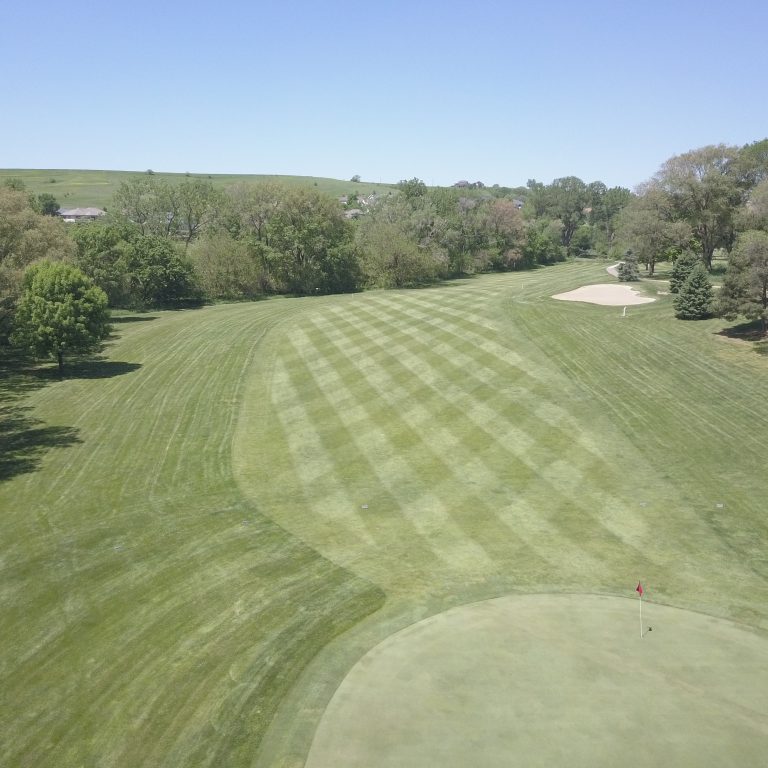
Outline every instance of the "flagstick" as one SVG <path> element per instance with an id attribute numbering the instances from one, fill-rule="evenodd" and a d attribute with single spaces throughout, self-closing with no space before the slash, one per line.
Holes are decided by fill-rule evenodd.
<path id="1" fill-rule="evenodd" d="M 643 636 L 643 632 L 642 611 L 642 595 L 640 595 L 639 600 L 640 625 L 640 637 L 642 640 Z"/>

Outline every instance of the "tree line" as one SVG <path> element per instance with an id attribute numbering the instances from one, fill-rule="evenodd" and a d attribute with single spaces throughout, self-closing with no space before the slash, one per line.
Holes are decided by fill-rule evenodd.
<path id="1" fill-rule="evenodd" d="M 478 272 L 526 269 L 563 260 L 566 256 L 606 252 L 615 236 L 617 215 L 631 197 L 629 189 L 608 189 L 600 181 L 588 185 L 571 176 L 546 185 L 531 181 L 527 187 L 478 189 L 429 188 L 418 178 L 399 182 L 396 193 L 366 202 L 362 217 L 346 219 L 344 211 L 361 204 L 352 190 L 344 207 L 336 199 L 308 188 L 290 188 L 272 183 L 237 185 L 223 192 L 204 180 L 190 180 L 174 186 L 149 176 L 124 182 L 115 195 L 109 221 L 102 224 L 100 238 L 135 245 L 140 254 L 148 248 L 147 238 L 171 241 L 190 269 L 189 280 L 183 287 L 188 293 L 193 283 L 205 298 L 251 298 L 260 294 L 281 293 L 304 295 L 354 291 L 369 288 L 410 287 Z M 98 282 L 93 261 L 104 264 L 104 250 L 94 241 L 97 235 L 76 233 L 79 265 Z M 110 293 L 110 301 L 125 301 L 133 295 L 130 286 L 122 297 Z M 135 266 L 124 259 L 123 285 Z"/>
<path id="2" fill-rule="evenodd" d="M 110 307 L 166 306 L 181 301 L 209 299 L 246 299 L 273 293 L 312 295 L 385 287 L 409 287 L 476 272 L 523 269 L 563 260 L 570 253 L 588 252 L 598 243 L 605 247 L 615 233 L 615 215 L 630 195 L 629 190 L 607 190 L 600 184 L 585 185 L 577 179 L 557 180 L 549 187 L 532 181 L 527 188 L 458 189 L 429 188 L 417 178 L 398 183 L 396 193 L 359 203 L 356 191 L 351 192 L 345 203 L 310 188 L 292 188 L 273 183 L 241 184 L 222 191 L 207 180 L 189 179 L 173 184 L 149 174 L 122 182 L 103 220 L 68 226 L 41 213 L 40 202 L 13 183 L 0 190 L 0 213 L 5 221 L 0 237 L 0 288 L 7 314 L 16 298 L 24 268 L 43 258 L 67 261 L 78 268 L 106 293 Z M 347 218 L 348 210 L 365 206 L 359 219 Z"/>
<path id="3" fill-rule="evenodd" d="M 634 275 L 632 264 L 641 263 L 650 277 L 660 261 L 674 263 L 672 290 L 686 294 L 688 279 L 698 264 L 696 310 L 684 307 L 678 317 L 705 316 L 714 311 L 724 316 L 768 320 L 768 139 L 741 147 L 710 146 L 674 157 L 635 191 L 569 176 L 545 184 L 531 179 L 524 188 L 490 187 L 429 188 L 418 178 L 400 181 L 395 192 L 375 198 L 360 196 L 358 181 L 344 202 L 313 189 L 272 183 L 240 184 L 224 190 L 203 179 L 188 178 L 173 184 L 148 173 L 121 183 L 103 220 L 67 226 L 53 215 L 57 206 L 51 195 L 34 197 L 13 180 L 0 188 L 0 341 L 11 338 L 39 351 L 44 347 L 19 326 L 29 313 L 26 294 L 56 277 L 34 266 L 43 261 L 68 265 L 67 279 L 78 285 L 75 272 L 104 296 L 104 306 L 134 308 L 157 307 L 209 300 L 243 300 L 271 294 L 312 295 L 356 291 L 371 288 L 406 288 L 480 272 L 532 269 L 576 256 L 606 256 L 625 259 L 624 277 Z M 728 265 L 717 303 L 712 301 L 707 277 L 716 255 L 724 255 Z"/>

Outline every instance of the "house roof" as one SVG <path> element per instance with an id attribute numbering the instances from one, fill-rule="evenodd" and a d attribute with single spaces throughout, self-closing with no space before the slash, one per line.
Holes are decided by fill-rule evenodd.
<path id="1" fill-rule="evenodd" d="M 106 213 L 103 209 L 92 207 L 82 207 L 80 208 L 60 208 L 58 212 L 60 216 L 67 218 L 84 217 L 95 217 L 104 215 Z"/>

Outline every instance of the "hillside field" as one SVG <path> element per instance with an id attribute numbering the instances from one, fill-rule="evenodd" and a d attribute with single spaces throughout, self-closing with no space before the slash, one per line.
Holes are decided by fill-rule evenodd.
<path id="1" fill-rule="evenodd" d="M 47 193 L 53 195 L 63 207 L 99 207 L 108 209 L 114 194 L 121 182 L 133 177 L 146 175 L 146 171 L 66 170 L 0 169 L 0 185 L 7 179 L 17 178 L 23 181 L 27 189 L 35 194 Z M 368 195 L 374 192 L 385 194 L 395 189 L 395 185 L 362 181 L 358 183 L 328 178 L 280 175 L 234 174 L 201 174 L 165 173 L 157 171 L 153 177 L 173 183 L 178 183 L 189 177 L 210 180 L 214 185 L 223 189 L 239 183 L 276 182 L 292 187 L 310 187 L 334 196 L 341 196 L 355 192 L 360 195 Z"/>
<path id="2" fill-rule="evenodd" d="M 579 742 L 591 765 L 646 765 L 648 754 L 593 753 L 580 728 L 589 712 L 590 727 L 623 706 L 663 715 L 674 708 L 664 691 L 678 659 L 691 662 L 675 691 L 692 707 L 673 709 L 668 732 L 642 731 L 658 763 L 673 742 L 677 765 L 710 765 L 710 743 L 695 736 L 704 721 L 740 734 L 740 766 L 768 752 L 768 713 L 763 676 L 748 674 L 754 664 L 768 670 L 768 525 L 765 471 L 768 358 L 721 334 L 723 321 L 677 322 L 661 283 L 640 283 L 657 302 L 627 309 L 553 300 L 551 295 L 611 279 L 600 262 L 574 262 L 525 273 L 484 275 L 425 289 L 215 305 L 196 310 L 120 315 L 102 359 L 74 365 L 63 382 L 43 368 L 4 365 L 0 379 L 0 764 L 33 768 L 96 766 L 265 766 L 325 768 L 360 765 L 360 754 L 323 753 L 337 711 L 347 727 L 376 728 L 381 719 L 349 705 L 366 669 L 386 669 L 393 686 L 412 675 L 397 637 L 424 637 L 446 661 L 431 678 L 459 698 L 445 707 L 480 707 L 498 678 L 494 659 L 510 656 L 509 703 L 527 730 L 507 733 L 483 765 L 558 764 L 542 746 L 551 722 L 566 743 Z M 485 635 L 434 633 L 435 621 L 483 601 L 508 611 Z M 399 764 L 448 765 L 439 744 L 427 740 Z M 653 633 L 638 639 L 635 584 L 643 582 Z M 636 681 L 621 698 L 625 653 L 661 698 Z M 698 720 L 710 694 L 724 716 Z M 526 607 L 527 631 L 514 617 L 518 597 Z M 736 636 L 744 639 L 744 656 L 727 657 Z M 486 614 L 473 608 L 473 627 L 485 628 Z M 584 680 L 595 682 L 595 698 L 585 693 Z M 461 722 L 493 724 L 478 715 Z M 528 736 L 542 728 L 539 746 Z"/>

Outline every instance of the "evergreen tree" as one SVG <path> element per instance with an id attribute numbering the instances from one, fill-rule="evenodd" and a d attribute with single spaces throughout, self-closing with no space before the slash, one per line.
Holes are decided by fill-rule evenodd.
<path id="1" fill-rule="evenodd" d="M 713 294 L 709 276 L 700 260 L 690 273 L 688 277 L 679 290 L 674 302 L 675 314 L 678 319 L 693 320 L 708 318 L 711 313 Z"/>
<path id="2" fill-rule="evenodd" d="M 672 269 L 670 280 L 670 293 L 677 294 L 697 264 L 701 261 L 698 255 L 690 251 L 684 251 L 677 256 Z"/>
<path id="3" fill-rule="evenodd" d="M 618 267 L 618 280 L 621 282 L 628 282 L 639 281 L 640 277 L 637 259 L 631 251 L 627 251 L 624 260 Z"/>
<path id="4" fill-rule="evenodd" d="M 717 314 L 730 320 L 742 315 L 750 320 L 760 320 L 765 333 L 768 329 L 768 232 L 753 230 L 740 234 L 736 247 L 731 255 L 716 307 Z"/>

